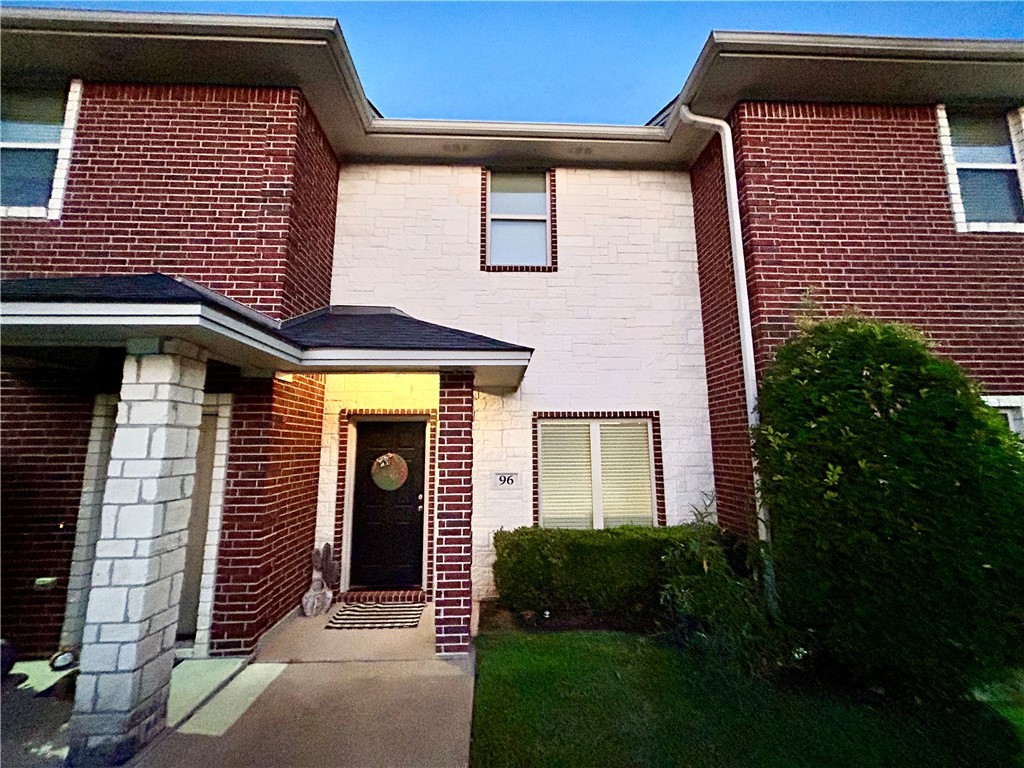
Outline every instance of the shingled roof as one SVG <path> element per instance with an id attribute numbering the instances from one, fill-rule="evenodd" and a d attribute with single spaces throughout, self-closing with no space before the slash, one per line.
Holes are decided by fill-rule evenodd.
<path id="1" fill-rule="evenodd" d="M 357 349 L 499 351 L 531 351 L 526 347 L 512 344 L 484 336 L 416 319 L 393 307 L 381 306 L 344 306 L 334 305 L 281 323 L 280 332 L 282 337 L 304 348 L 335 347 Z"/>
<path id="2" fill-rule="evenodd" d="M 137 275 L 110 275 L 78 277 L 10 279 L 0 281 L 0 300 L 5 302 L 62 303 L 169 304 L 198 304 L 217 309 L 303 349 L 421 350 L 483 352 L 531 352 L 530 348 L 509 343 L 481 335 L 419 320 L 393 307 L 379 306 L 329 306 L 283 322 L 276 321 L 222 295 L 184 278 L 154 273 Z"/>

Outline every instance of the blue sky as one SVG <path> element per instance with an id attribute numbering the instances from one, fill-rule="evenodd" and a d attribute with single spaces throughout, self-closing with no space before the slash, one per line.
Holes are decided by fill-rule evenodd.
<path id="1" fill-rule="evenodd" d="M 577 3 L 421 2 L 287 2 L 155 0 L 148 2 L 62 1 L 49 3 L 5 0 L 5 4 L 79 8 L 334 17 L 339 20 L 367 95 L 387 117 L 643 124 L 679 91 L 711 29 L 864 34 L 939 37 L 1024 38 L 1024 2 L 581 2 Z"/>

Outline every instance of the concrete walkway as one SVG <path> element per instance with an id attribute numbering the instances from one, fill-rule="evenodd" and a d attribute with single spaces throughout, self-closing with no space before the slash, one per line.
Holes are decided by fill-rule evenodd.
<path id="1" fill-rule="evenodd" d="M 434 657 L 430 607 L 416 630 L 325 630 L 326 618 L 289 620 L 267 640 L 261 653 L 209 702 L 131 763 L 140 768 L 174 768 L 191 765 L 213 768 L 272 766 L 276 768 L 415 768 L 468 766 L 474 675 L 473 659 L 445 660 Z"/>
<path id="2" fill-rule="evenodd" d="M 0 764 L 5 768 L 60 768 L 68 752 L 69 743 L 68 722 L 71 717 L 76 671 L 53 672 L 46 661 L 17 662 L 8 678 L 3 680 L 0 722 Z M 243 659 L 201 659 L 181 661 L 173 670 L 168 707 L 168 723 L 173 726 L 195 711 L 204 701 L 245 665 Z"/>

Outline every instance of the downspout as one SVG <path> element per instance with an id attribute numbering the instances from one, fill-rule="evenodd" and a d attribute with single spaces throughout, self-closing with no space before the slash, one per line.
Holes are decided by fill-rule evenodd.
<path id="1" fill-rule="evenodd" d="M 751 431 L 760 423 L 757 408 L 757 388 L 751 319 L 738 197 L 738 190 L 731 128 L 725 120 L 693 114 L 686 104 L 679 104 L 679 119 L 688 124 L 709 127 L 719 135 L 722 148 L 724 176 L 732 259 L 739 326 L 741 354 L 748 427 Z M 768 609 L 771 614 L 778 617 L 779 609 L 775 580 L 774 561 L 769 549 L 762 548 L 761 552 L 764 568 L 764 586 Z M 756 461 L 752 464 L 754 483 L 754 499 L 759 539 L 767 544 L 771 541 L 768 510 L 762 503 L 757 487 L 757 470 Z"/>
<path id="2" fill-rule="evenodd" d="M 742 366 L 748 428 L 752 430 L 760 423 L 757 408 L 757 388 L 751 318 L 738 196 L 738 189 L 731 128 L 725 120 L 692 113 L 686 104 L 679 104 L 679 117 L 685 123 L 711 128 L 719 135 L 722 148 L 727 209 L 738 316 Z M 754 466 L 755 486 L 754 498 L 759 538 L 763 541 L 770 541 L 767 512 L 756 489 L 756 466 Z"/>

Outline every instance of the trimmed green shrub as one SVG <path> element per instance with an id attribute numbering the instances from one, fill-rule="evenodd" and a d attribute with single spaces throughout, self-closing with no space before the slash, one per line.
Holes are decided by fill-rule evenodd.
<path id="1" fill-rule="evenodd" d="M 693 527 L 693 536 L 686 541 L 674 544 L 666 555 L 667 581 L 662 593 L 663 602 L 671 609 L 674 619 L 673 637 L 683 646 L 713 656 L 720 662 L 741 667 L 750 672 L 765 674 L 777 668 L 791 650 L 790 633 L 772 622 L 767 611 L 757 569 L 748 568 L 739 573 L 730 563 L 730 552 L 725 545 L 721 531 L 713 524 Z"/>
<path id="2" fill-rule="evenodd" d="M 662 528 L 624 527 L 605 530 L 573 530 L 526 528 L 497 532 L 494 537 L 496 553 L 494 576 L 501 604 L 515 613 L 527 611 L 545 612 L 556 618 L 589 616 L 600 618 L 618 626 L 638 628 L 649 625 L 661 614 L 660 593 L 666 578 L 665 554 L 676 543 L 686 541 L 694 535 L 692 525 Z"/>
<path id="3" fill-rule="evenodd" d="M 1022 656 L 1024 640 L 1024 451 L 999 414 L 984 405 L 976 388 L 955 364 L 932 353 L 912 329 L 856 318 L 823 321 L 782 346 L 764 377 L 759 406 L 762 423 L 754 436 L 762 496 L 770 516 L 780 601 L 786 621 L 806 633 L 821 656 L 859 683 L 901 687 L 920 694 L 961 694 Z"/>

